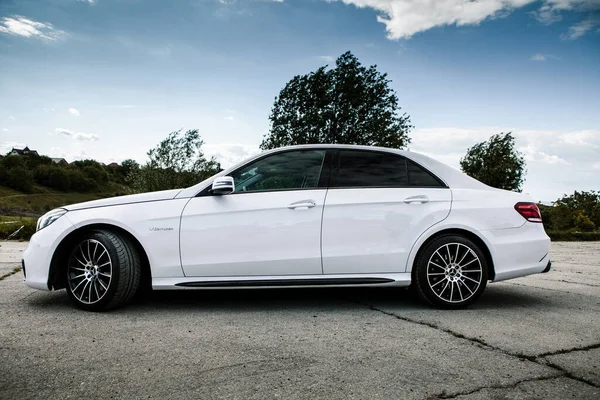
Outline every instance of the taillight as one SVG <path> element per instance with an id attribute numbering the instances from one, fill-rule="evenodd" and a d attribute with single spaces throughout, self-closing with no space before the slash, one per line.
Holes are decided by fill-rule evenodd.
<path id="1" fill-rule="evenodd" d="M 535 203 L 525 202 L 518 202 L 514 207 L 517 212 L 524 217 L 527 221 L 541 223 L 542 219 L 540 211 L 538 207 Z"/>

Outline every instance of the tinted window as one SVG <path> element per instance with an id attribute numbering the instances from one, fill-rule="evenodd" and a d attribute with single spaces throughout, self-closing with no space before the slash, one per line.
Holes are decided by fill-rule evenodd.
<path id="1" fill-rule="evenodd" d="M 408 185 L 408 180 L 406 164 L 406 160 L 400 156 L 378 152 L 370 151 L 347 151 L 343 150 L 339 152 L 339 169 L 337 181 L 332 184 L 336 187 L 395 187 Z"/>
<path id="2" fill-rule="evenodd" d="M 302 189 L 315 188 L 317 187 L 325 154 L 325 150 L 307 150 L 305 151 L 293 151 L 281 153 L 266 157 L 250 164 L 238 170 L 231 175 L 234 179 L 236 192 Z"/>
<path id="3" fill-rule="evenodd" d="M 408 159 L 408 168 L 409 182 L 411 186 L 424 187 L 444 187 L 444 185 L 437 180 L 434 176 L 413 162 Z"/>

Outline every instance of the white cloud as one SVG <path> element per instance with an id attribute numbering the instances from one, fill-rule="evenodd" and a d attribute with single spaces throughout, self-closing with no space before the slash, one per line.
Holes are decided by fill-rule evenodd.
<path id="1" fill-rule="evenodd" d="M 70 137 L 76 140 L 85 141 L 95 141 L 99 139 L 99 135 L 89 133 L 75 132 L 68 129 L 60 128 L 56 128 L 55 131 L 57 133 L 65 136 Z"/>
<path id="2" fill-rule="evenodd" d="M 16 120 L 14 116 L 9 116 L 8 118 L 13 121 L 15 121 Z"/>
<path id="3" fill-rule="evenodd" d="M 57 30 L 49 23 L 45 23 L 34 21 L 22 16 L 14 15 L 15 16 L 0 18 L 0 32 L 9 34 L 15 36 L 20 36 L 30 38 L 36 38 L 49 41 L 54 41 L 64 37 L 67 34 L 63 31 Z"/>
<path id="4" fill-rule="evenodd" d="M 8 128 L 3 128 L 2 130 L 6 132 L 10 131 L 9 130 Z"/>
<path id="5" fill-rule="evenodd" d="M 378 11 L 377 21 L 385 25 L 388 38 L 393 39 L 407 39 L 417 33 L 426 31 L 432 28 L 448 25 L 464 26 L 469 25 L 477 25 L 488 19 L 504 17 L 509 14 L 515 9 L 537 2 L 537 0 L 438 0 L 432 1 L 410 0 L 325 0 L 329 1 L 342 1 L 360 8 L 370 8 Z M 560 12 L 571 10 L 583 11 L 600 7 L 600 2 L 596 0 L 544 0 L 542 5 L 534 14 L 537 19 L 545 23 L 551 23 L 561 19 Z"/>
<path id="6" fill-rule="evenodd" d="M 324 55 L 326 56 L 319 56 L 320 59 L 326 62 L 330 63 L 335 61 L 335 59 L 334 57 L 329 55 Z"/>
<path id="7" fill-rule="evenodd" d="M 74 108 L 70 108 L 69 107 L 68 112 L 75 116 L 79 116 L 80 114 L 79 110 L 78 110 Z"/>
<path id="8" fill-rule="evenodd" d="M 226 120 L 230 120 L 230 121 L 235 119 L 234 116 L 228 115 L 230 116 L 225 116 L 224 119 Z"/>
<path id="9" fill-rule="evenodd" d="M 257 145 L 231 144 L 205 144 L 202 148 L 207 158 L 214 156 L 221 164 L 222 168 L 228 168 L 260 152 L 260 151 Z"/>
<path id="10" fill-rule="evenodd" d="M 0 144 L 0 154 L 2 154 L 3 155 L 12 150 L 13 146 L 15 148 L 19 148 L 19 149 L 23 148 L 27 145 L 26 144 L 19 142 L 9 141 L 7 141 Z"/>
<path id="11" fill-rule="evenodd" d="M 60 147 L 52 147 L 47 155 L 50 157 L 63 158 L 70 162 L 78 160 L 82 160 L 91 158 L 85 149 L 81 148 L 78 148 L 66 150 Z"/>
<path id="12" fill-rule="evenodd" d="M 46 106 L 43 110 L 45 111 L 43 112 L 55 112 L 55 108 L 46 108 Z"/>
<path id="13" fill-rule="evenodd" d="M 95 0 L 76 0 L 79 2 L 87 3 L 93 5 L 95 2 Z"/>
<path id="14" fill-rule="evenodd" d="M 135 105 L 123 105 L 120 107 L 125 108 L 134 108 L 137 106 Z"/>
<path id="15" fill-rule="evenodd" d="M 559 60 L 560 58 L 553 54 L 547 54 L 537 53 L 533 55 L 532 55 L 530 59 L 530 60 L 535 61 L 542 61 L 555 60 Z"/>
<path id="16" fill-rule="evenodd" d="M 568 40 L 573 40 L 578 38 L 584 35 L 588 32 L 592 30 L 595 26 L 600 25 L 600 20 L 587 19 L 576 24 L 571 26 L 568 31 L 568 33 L 562 35 L 561 38 Z"/>

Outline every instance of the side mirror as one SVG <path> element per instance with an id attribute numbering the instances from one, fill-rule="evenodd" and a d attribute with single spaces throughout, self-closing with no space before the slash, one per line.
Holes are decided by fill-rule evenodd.
<path id="1" fill-rule="evenodd" d="M 229 176 L 216 177 L 212 184 L 211 192 L 215 195 L 226 195 L 234 192 L 235 188 L 234 179 Z"/>

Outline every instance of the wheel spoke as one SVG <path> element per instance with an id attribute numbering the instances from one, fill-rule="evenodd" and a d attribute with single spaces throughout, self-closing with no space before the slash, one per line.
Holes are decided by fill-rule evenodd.
<path id="1" fill-rule="evenodd" d="M 471 295 L 474 293 L 462 280 L 459 280 L 458 282 L 463 284 L 469 291 Z"/>
<path id="2" fill-rule="evenodd" d="M 446 248 L 448 256 L 448 262 L 450 263 L 452 262 L 452 258 L 450 252 L 449 244 L 446 244 Z"/>
<path id="3" fill-rule="evenodd" d="M 429 272 L 426 274 L 430 276 L 435 275 L 445 275 L 445 273 L 429 273 Z"/>
<path id="4" fill-rule="evenodd" d="M 439 265 L 432 261 L 430 261 L 430 265 L 431 264 L 437 267 L 441 268 L 445 270 L 446 268 Z"/>
<path id="5" fill-rule="evenodd" d="M 98 266 L 98 268 L 101 268 L 107 265 L 110 265 L 111 264 L 110 260 L 109 262 L 107 262 L 103 264 Z"/>
<path id="6" fill-rule="evenodd" d="M 456 263 L 457 258 L 458 260 L 458 256 L 460 245 L 461 244 L 457 244 L 456 247 L 456 251 L 454 260 Z"/>
<path id="7" fill-rule="evenodd" d="M 98 286 L 97 281 L 95 281 L 94 284 L 94 288 L 97 298 L 98 301 L 100 298 L 100 294 L 99 294 L 97 286 Z"/>
<path id="8" fill-rule="evenodd" d="M 85 256 L 82 246 L 82 244 L 79 244 L 78 248 L 79 248 L 81 255 L 85 262 L 85 264 L 84 265 L 89 263 L 91 261 L 89 260 L 85 257 Z"/>
<path id="9" fill-rule="evenodd" d="M 98 246 L 99 242 L 97 241 L 96 240 L 94 250 L 92 256 L 92 260 L 93 258 L 94 264 L 97 260 L 96 257 L 96 253 Z"/>
<path id="10" fill-rule="evenodd" d="M 477 284 L 478 285 L 481 283 L 467 276 L 463 275 L 463 278 L 465 278 Z"/>
<path id="11" fill-rule="evenodd" d="M 108 287 L 103 283 L 101 279 L 98 279 L 98 281 L 104 290 L 107 291 L 108 289 Z"/>
<path id="12" fill-rule="evenodd" d="M 443 262 L 447 268 L 448 264 L 437 250 L 435 251 L 437 252 L 435 252 Z"/>
<path id="13" fill-rule="evenodd" d="M 105 277 L 110 278 L 111 278 L 111 274 L 108 274 L 98 271 L 98 274 Z"/>
<path id="14" fill-rule="evenodd" d="M 452 281 L 451 284 L 451 291 L 450 296 L 450 300 L 451 302 L 453 298 L 454 286 L 454 281 Z"/>
<path id="15" fill-rule="evenodd" d="M 73 277 L 70 277 L 69 280 L 74 280 L 85 276 L 85 274 L 81 274 Z"/>
<path id="16" fill-rule="evenodd" d="M 458 280 L 456 284 L 457 288 L 458 289 L 461 300 L 461 301 L 465 301 L 464 300 L 462 293 L 462 290 L 460 288 L 460 280 Z"/>
<path id="17" fill-rule="evenodd" d="M 91 256 L 90 249 L 90 242 L 88 239 L 87 243 L 87 247 L 88 259 L 89 259 L 92 264 L 93 262 L 93 260 Z"/>
<path id="18" fill-rule="evenodd" d="M 448 279 L 446 284 L 442 290 L 439 294 L 440 298 L 444 292 L 447 288 L 450 282 Z"/>
<path id="19" fill-rule="evenodd" d="M 447 280 L 446 278 L 445 278 L 441 280 L 432 285 L 431 284 L 431 288 L 432 288 L 443 282 Z"/>
<path id="20" fill-rule="evenodd" d="M 479 260 L 478 258 L 474 258 L 474 259 L 463 265 L 460 266 L 463 267 L 464 267 L 476 261 L 480 261 Z"/>
<path id="21" fill-rule="evenodd" d="M 81 291 L 81 296 L 79 298 L 80 301 L 83 301 L 83 297 L 87 287 L 90 282 L 89 280 L 86 280 L 86 284 L 83 287 Z"/>
<path id="22" fill-rule="evenodd" d="M 462 262 L 470 252 L 470 249 L 468 248 L 467 247 L 465 253 L 461 259 L 461 260 L 456 264 L 461 265 Z"/>

